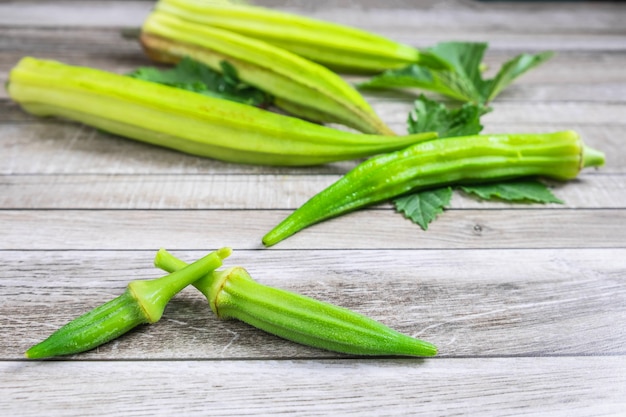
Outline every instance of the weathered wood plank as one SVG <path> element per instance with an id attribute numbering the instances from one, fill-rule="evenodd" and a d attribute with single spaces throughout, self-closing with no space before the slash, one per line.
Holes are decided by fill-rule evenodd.
<path id="1" fill-rule="evenodd" d="M 149 62 L 143 53 L 132 29 L 112 28 L 57 27 L 53 28 L 29 27 L 0 27 L 0 32 L 3 36 L 0 41 L 0 70 L 6 71 L 24 55 L 31 55 L 41 58 L 57 59 L 75 65 L 87 65 L 111 71 L 124 72 Z M 522 79 L 535 81 L 549 81 L 561 84 L 577 80 L 587 83 L 608 82 L 623 79 L 623 74 L 619 71 L 621 63 L 625 60 L 626 47 L 615 50 L 607 49 L 575 50 L 552 48 L 539 41 L 525 50 L 519 46 L 493 43 L 493 38 L 501 39 L 503 34 L 494 34 L 481 41 L 491 41 L 485 57 L 485 62 L 491 70 L 523 50 L 529 52 L 540 50 L 554 50 L 558 53 L 549 61 L 541 66 L 542 70 L 529 72 Z M 429 47 L 442 40 L 457 40 L 461 39 L 451 36 L 423 45 Z M 350 79 L 360 80 L 368 78 L 351 76 Z"/>
<path id="2" fill-rule="evenodd" d="M 185 175 L 158 174 L 152 175 L 131 174 L 111 175 L 43 175 L 31 174 L 27 175 L 0 175 L 0 206 L 4 209 L 246 209 L 295 209 L 319 192 L 340 178 L 338 174 L 319 175 L 231 174 Z M 596 175 L 592 171 L 581 174 L 578 180 L 562 183 L 550 182 L 555 195 L 565 202 L 565 206 L 559 204 L 533 205 L 532 208 L 626 208 L 626 175 Z M 478 200 L 459 191 L 455 193 L 450 205 L 451 209 L 494 209 L 525 208 L 529 205 L 512 205 L 500 202 Z M 391 204 L 383 206 L 391 209 Z"/>
<path id="3" fill-rule="evenodd" d="M 74 26 L 94 28 L 105 26 L 113 26 L 120 27 L 140 24 L 153 7 L 154 2 L 146 1 L 94 1 L 84 2 L 62 1 L 58 2 L 40 1 L 21 1 L 19 2 L 7 2 L 0 5 L 0 25 L 9 26 L 28 26 L 55 27 Z"/>
<path id="4" fill-rule="evenodd" d="M 513 209 L 460 197 L 425 233 L 383 205 L 310 228 L 271 250 L 262 249 L 259 238 L 311 194 L 354 166 L 354 162 L 299 169 L 244 166 L 197 158 L 106 135 L 80 125 L 32 118 L 6 99 L 6 92 L 0 87 L 0 321 L 4 336 L 0 345 L 0 415 L 207 415 L 275 415 L 281 413 L 308 415 L 482 415 L 619 416 L 626 407 L 626 334 L 619 326 L 626 320 L 626 213 L 624 209 L 625 125 L 626 6 L 616 3 L 505 3 L 456 1 L 370 0 L 350 1 L 258 0 L 261 4 L 362 27 L 420 47 L 451 39 L 490 41 L 486 62 L 492 69 L 516 53 L 555 49 L 559 54 L 543 66 L 525 75 L 493 103 L 495 111 L 484 118 L 486 132 L 579 130 L 588 144 L 606 152 L 608 165 L 556 190 L 568 205 Z M 356 309 L 405 333 L 437 343 L 442 356 L 431 360 L 349 358 L 283 341 L 241 323 L 216 321 L 201 295 L 190 287 L 173 300 L 161 323 L 141 328 L 92 352 L 57 362 L 29 363 L 20 359 L 23 351 L 60 325 L 121 292 L 128 280 L 155 277 L 151 256 L 163 245 L 189 261 L 222 244 L 236 247 L 226 265 L 243 264 L 258 281 Z M 138 27 L 154 1 L 30 1 L 0 2 L 0 81 L 23 55 L 33 55 L 122 73 L 148 63 L 135 40 L 121 38 L 120 29 Z M 417 91 L 365 92 L 382 117 L 401 133 Z"/>
<path id="5" fill-rule="evenodd" d="M 490 416 L 545 415 L 560 417 L 620 416 L 626 406 L 624 391 L 626 358 L 614 357 L 581 358 L 573 357 L 431 360 L 341 360 L 234 361 L 128 362 L 100 362 L 0 363 L 0 381 L 4 400 L 0 405 L 0 411 L 5 415 L 39 416 L 44 408 L 48 416 L 99 416 L 103 414 L 122 414 L 128 416 L 174 415 L 203 416 L 208 412 L 225 416 L 294 414 L 306 416 L 374 414 L 378 416 L 486 415 Z M 85 380 L 99 382 L 86 385 Z"/>
<path id="6" fill-rule="evenodd" d="M 201 158 L 103 133 L 86 126 L 68 122 L 38 121 L 31 123 L 4 123 L 0 144 L 0 174 L 207 174 L 298 174 L 343 174 L 356 165 L 355 160 L 315 167 L 293 168 L 267 167 L 226 163 L 206 158 Z M 571 119 L 560 121 L 523 121 L 521 116 L 515 116 L 512 109 L 508 112 L 520 121 L 510 122 L 487 115 L 484 133 L 521 132 L 548 132 L 566 129 L 576 130 L 588 145 L 606 152 L 607 162 L 600 172 L 608 174 L 620 174 L 625 172 L 626 162 L 623 139 L 626 127 L 618 123 L 596 124 L 590 119 L 589 124 Z M 402 131 L 408 110 L 408 105 L 397 115 L 385 110 L 389 116 L 397 119 L 393 127 L 398 131 Z M 541 109 L 537 109 L 536 118 L 540 118 Z M 584 112 L 577 113 L 584 119 Z M 501 106 L 502 112 L 507 111 Z"/>
<path id="7" fill-rule="evenodd" d="M 515 4 L 504 7 L 493 3 L 467 2 L 455 0 L 441 2 L 428 1 L 416 2 L 411 0 L 395 1 L 386 4 L 365 0 L 345 2 L 329 1 L 319 1 L 314 3 L 293 1 L 285 2 L 257 0 L 255 4 L 274 8 L 384 33 L 388 36 L 413 38 L 432 33 L 457 31 L 471 34 L 481 30 L 514 33 L 519 37 L 532 34 L 545 36 L 551 33 L 569 33 L 574 32 L 583 34 L 612 33 L 623 34 L 622 18 L 626 12 L 622 5 L 609 3 L 596 5 L 592 8 L 586 5 L 571 5 L 565 10 L 559 4 Z M 78 7 L 73 1 L 46 2 L 22 1 L 18 4 L 0 4 L 0 25 L 41 26 L 87 26 L 94 27 L 139 25 L 152 7 L 152 2 L 142 1 L 89 1 L 88 6 Z M 585 25 L 579 25 L 584 19 Z"/>
<path id="8" fill-rule="evenodd" d="M 340 250 L 334 251 L 254 251 L 236 250 L 224 265 L 242 265 L 260 282 L 340 305 L 367 315 L 403 332 L 432 342 L 439 346 L 441 356 L 575 355 L 624 354 L 626 335 L 617 324 L 626 320 L 626 283 L 622 278 L 626 272 L 626 250 L 533 250 L 377 251 Z M 129 280 L 153 278 L 161 274 L 152 267 L 153 251 L 42 251 L 0 251 L 3 276 L 0 282 L 0 324 L 6 335 L 0 341 L 0 359 L 18 359 L 29 346 L 41 340 L 63 324 L 121 293 Z M 337 354 L 307 347 L 279 339 L 239 322 L 217 320 L 201 294 L 191 287 L 175 298 L 158 324 L 143 327 L 94 351 L 78 355 L 75 359 L 182 359 L 317 357 L 342 357 Z M 177 256 L 189 261 L 202 257 L 205 251 L 174 251 Z"/>
<path id="9" fill-rule="evenodd" d="M 624 247 L 626 232 L 626 211 L 606 209 L 580 209 L 450 210 L 434 222 L 426 233 L 394 211 L 370 209 L 359 211 L 310 227 L 279 244 L 277 248 L 292 249 L 375 248 L 380 249 L 408 248 L 421 249 L 448 248 L 599 248 Z M 1 210 L 0 215 L 0 230 L 4 231 L 0 249 L 11 250 L 54 249 L 153 249 L 162 246 L 174 248 L 199 249 L 226 245 L 241 249 L 261 249 L 261 237 L 290 213 L 286 210 L 26 210 Z"/>

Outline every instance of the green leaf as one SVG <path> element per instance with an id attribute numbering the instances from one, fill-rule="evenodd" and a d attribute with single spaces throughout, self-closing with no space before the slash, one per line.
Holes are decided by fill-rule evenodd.
<path id="1" fill-rule="evenodd" d="M 544 203 L 557 203 L 562 204 L 563 202 L 555 196 L 547 186 L 539 181 L 529 180 L 517 180 L 513 181 L 487 184 L 462 186 L 460 187 L 464 192 L 475 195 L 482 199 L 488 200 L 497 198 L 503 200 L 513 202 Z"/>
<path id="2" fill-rule="evenodd" d="M 403 213 L 405 217 L 420 225 L 423 230 L 427 230 L 429 223 L 433 221 L 449 204 L 452 194 L 452 187 L 441 188 L 423 191 L 409 195 L 396 198 L 394 202 L 397 211 Z"/>
<path id="3" fill-rule="evenodd" d="M 450 110 L 443 104 L 427 98 L 423 95 L 422 95 L 415 101 L 413 110 L 409 115 L 408 122 L 408 130 L 410 134 L 432 131 L 437 131 L 439 138 L 471 135 L 478 134 L 483 128 L 480 122 L 480 117 L 492 109 L 473 103 L 465 103 L 462 107 Z"/>
<path id="4" fill-rule="evenodd" d="M 486 101 L 490 103 L 494 98 L 517 78 L 529 70 L 541 64 L 551 58 L 554 54 L 551 52 L 544 52 L 535 55 L 529 54 L 522 54 L 503 64 L 496 77 L 486 82 L 485 91 Z"/>
<path id="5" fill-rule="evenodd" d="M 197 61 L 187 57 L 181 60 L 173 69 L 160 69 L 152 67 L 142 67 L 129 74 L 131 77 L 162 84 L 209 96 L 261 107 L 266 106 L 271 102 L 271 96 L 264 92 L 241 82 L 238 77 L 236 69 L 230 64 L 224 61 L 220 63 L 222 74 Z"/>
<path id="6" fill-rule="evenodd" d="M 418 88 L 433 91 L 461 101 L 485 104 L 491 101 L 518 77 L 527 71 L 541 64 L 552 56 L 553 52 L 545 52 L 534 55 L 530 54 L 521 54 L 505 63 L 494 78 L 485 80 L 482 76 L 482 62 L 488 43 L 456 42 L 443 42 L 431 48 L 427 51 L 448 64 L 448 68 L 433 69 L 415 64 L 396 70 L 389 70 L 358 86 L 362 88 L 386 88 L 390 87 L 405 88 Z"/>
<path id="7" fill-rule="evenodd" d="M 450 79 L 458 79 L 452 86 L 452 88 L 461 92 L 471 101 L 480 102 L 483 85 L 481 66 L 484 54 L 488 47 L 487 43 L 446 42 L 445 42 L 437 45 L 429 49 L 429 51 L 450 63 L 452 67 L 451 71 L 456 75 Z"/>
<path id="8" fill-rule="evenodd" d="M 357 87 L 362 88 L 417 88 L 431 91 L 448 96 L 460 101 L 479 102 L 480 98 L 472 89 L 470 84 L 463 78 L 453 71 L 443 70 L 435 70 L 415 64 L 403 68 L 394 70 L 388 70 L 366 82 L 358 84 Z"/>
<path id="9" fill-rule="evenodd" d="M 481 131 L 483 127 L 480 122 L 480 117 L 491 110 L 482 105 L 471 103 L 465 103 L 462 107 L 450 110 L 443 104 L 427 98 L 422 95 L 414 103 L 414 110 L 409 114 L 408 123 L 408 133 L 418 133 L 430 131 L 437 131 L 440 137 L 463 136 L 477 134 Z M 397 198 L 394 202 L 396 209 L 414 222 L 421 226 L 423 230 L 427 230 L 428 226 L 443 210 L 449 204 L 452 194 L 452 188 L 444 186 L 444 188 L 422 191 Z"/>
<path id="10" fill-rule="evenodd" d="M 222 71 L 222 75 L 226 84 L 232 86 L 239 86 L 240 82 L 236 68 L 233 65 L 226 61 L 220 61 L 220 67 Z"/>

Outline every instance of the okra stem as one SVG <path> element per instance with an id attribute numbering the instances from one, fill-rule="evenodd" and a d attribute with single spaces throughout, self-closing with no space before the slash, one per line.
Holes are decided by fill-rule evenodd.
<path id="1" fill-rule="evenodd" d="M 273 245 L 312 224 L 413 191 L 448 185 L 486 182 L 532 176 L 543 176 L 559 180 L 574 179 L 582 168 L 603 165 L 605 156 L 600 152 L 583 145 L 577 133 L 572 130 L 548 134 L 537 134 L 479 135 L 432 140 L 411 146 L 403 150 L 378 156 L 363 162 L 333 184 L 310 199 L 264 236 L 263 243 L 267 246 Z"/>
<path id="2" fill-rule="evenodd" d="M 604 165 L 605 161 L 605 157 L 604 153 L 600 151 L 590 147 L 583 145 L 582 158 L 582 165 L 581 169 L 589 167 L 598 167 Z"/>
<path id="3" fill-rule="evenodd" d="M 213 272 L 193 284 L 207 297 L 211 308 L 217 316 L 223 319 L 238 319 L 258 328 L 283 338 L 306 345 L 338 352 L 359 355 L 380 355 L 435 356 L 438 349 L 430 343 L 402 334 L 376 321 L 350 310 L 287 291 L 263 285 L 253 280 L 244 268 L 234 267 L 225 270 Z M 160 250 L 155 258 L 155 266 L 170 272 L 186 264 L 164 250 Z"/>

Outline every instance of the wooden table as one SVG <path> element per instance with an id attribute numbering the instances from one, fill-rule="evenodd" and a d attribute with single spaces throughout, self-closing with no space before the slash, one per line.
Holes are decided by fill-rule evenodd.
<path id="1" fill-rule="evenodd" d="M 73 122 L 38 119 L 24 113 L 0 91 L 0 374 L 0 415 L 274 415 L 282 413 L 309 415 L 498 415 L 595 416 L 626 415 L 626 5 L 617 3 L 529 4 L 415 1 L 382 4 L 378 1 L 267 1 L 262 4 L 369 29 L 422 48 L 444 40 L 489 41 L 487 60 L 492 67 L 519 53 L 554 49 L 557 57 L 522 78 L 493 104 L 494 111 L 484 118 L 485 132 L 538 132 L 571 129 L 579 131 L 589 145 L 607 152 L 606 168 L 585 171 L 577 181 L 555 185 L 555 192 L 567 204 L 526 206 L 479 202 L 458 194 L 449 209 L 425 233 L 384 204 L 313 227 L 270 249 L 262 248 L 260 237 L 291 211 L 356 164 L 352 162 L 300 169 L 244 166 L 193 157 L 109 135 Z M 216 320 L 200 293 L 188 288 L 171 302 L 161 322 L 141 328 L 91 352 L 55 361 L 36 362 L 23 359 L 23 352 L 59 326 L 122 292 L 127 282 L 161 275 L 151 264 L 156 249 L 164 246 L 188 261 L 225 244 L 235 248 L 228 264 L 245 266 L 258 281 L 346 306 L 439 346 L 440 356 L 430 359 L 348 357 L 287 342 L 240 323 Z M 0 3 L 0 80 L 5 81 L 12 66 L 25 54 L 123 73 L 148 63 L 136 41 L 121 35 L 122 30 L 139 26 L 153 3 L 141 1 L 24 1 Z M 382 118 L 400 133 L 417 92 L 367 94 Z"/>

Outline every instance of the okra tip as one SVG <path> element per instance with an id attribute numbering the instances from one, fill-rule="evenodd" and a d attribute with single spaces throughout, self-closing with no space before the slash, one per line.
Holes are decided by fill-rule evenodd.
<path id="1" fill-rule="evenodd" d="M 423 341 L 419 341 L 421 342 L 420 346 L 420 350 L 418 354 L 419 356 L 423 356 L 427 357 L 436 356 L 438 353 L 438 348 L 434 345 L 428 342 Z"/>
<path id="2" fill-rule="evenodd" d="M 228 247 L 223 247 L 217 250 L 217 252 L 218 256 L 222 259 L 224 259 L 228 257 L 232 254 L 232 248 Z"/>
<path id="3" fill-rule="evenodd" d="M 50 353 L 44 349 L 40 349 L 39 350 L 38 345 L 34 345 L 25 352 L 24 353 L 24 357 L 27 359 L 43 359 L 54 356 L 56 355 Z"/>
<path id="4" fill-rule="evenodd" d="M 276 244 L 290 236 L 296 232 L 291 232 L 285 233 L 280 224 L 266 234 L 262 239 L 262 244 L 266 247 L 274 246 Z"/>
<path id="5" fill-rule="evenodd" d="M 593 148 L 586 146 L 583 146 L 582 159 L 582 168 L 591 167 L 596 167 L 603 166 L 605 162 L 605 154 L 602 152 Z"/>

